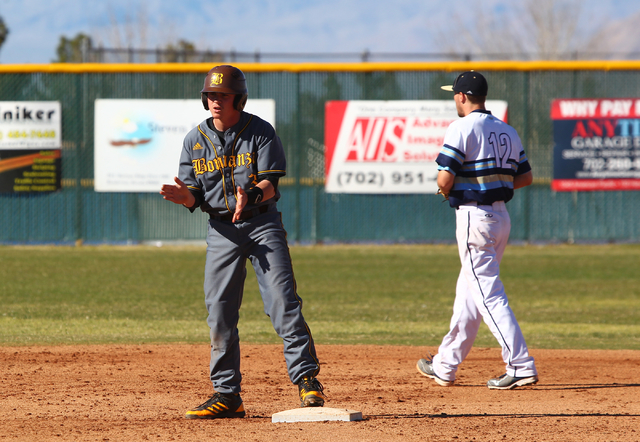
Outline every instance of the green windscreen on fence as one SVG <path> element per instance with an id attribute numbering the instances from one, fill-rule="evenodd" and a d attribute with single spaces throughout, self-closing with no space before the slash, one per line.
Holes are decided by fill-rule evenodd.
<path id="1" fill-rule="evenodd" d="M 482 71 L 490 82 L 489 99 L 508 101 L 508 122 L 518 130 L 534 172 L 534 185 L 518 191 L 508 206 L 512 221 L 512 241 L 637 241 L 640 237 L 638 191 L 580 192 L 553 192 L 549 186 L 552 175 L 553 129 L 550 113 L 551 101 L 558 98 L 616 98 L 640 97 L 640 64 L 600 64 L 560 63 L 516 64 L 471 62 L 440 64 L 358 64 L 305 66 L 246 64 L 238 65 L 246 74 L 251 98 L 270 98 L 276 101 L 276 127 L 287 153 L 287 177 L 281 181 L 282 198 L 278 204 L 291 242 L 448 242 L 454 239 L 454 213 L 437 195 L 388 195 L 332 194 L 324 193 L 324 107 L 328 100 L 450 100 L 452 95 L 439 87 L 452 82 L 458 72 L 471 69 Z M 202 240 L 206 233 L 206 216 L 197 210 L 193 215 L 183 208 L 163 200 L 158 193 L 100 193 L 94 191 L 94 101 L 99 98 L 124 99 L 198 99 L 203 80 L 210 66 L 202 65 L 89 65 L 0 66 L 0 101 L 60 101 L 62 110 L 62 190 L 44 194 L 0 193 L 0 243 L 134 243 L 150 241 Z"/>

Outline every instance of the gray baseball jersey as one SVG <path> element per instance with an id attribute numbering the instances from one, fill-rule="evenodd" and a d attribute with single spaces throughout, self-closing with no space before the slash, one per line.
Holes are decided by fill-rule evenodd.
<path id="1" fill-rule="evenodd" d="M 210 127 L 211 118 L 204 121 L 188 133 L 184 140 L 180 161 L 179 177 L 196 196 L 196 207 L 200 205 L 202 211 L 214 214 L 226 214 L 235 212 L 237 185 L 246 190 L 256 185 L 262 176 L 267 175 L 284 176 L 286 172 L 286 161 L 282 144 L 274 129 L 269 123 L 254 115 L 242 111 L 240 122 L 224 133 L 222 141 L 217 132 Z M 263 205 L 271 204 L 279 199 L 280 195 L 276 188 L 276 194 L 273 201 L 268 200 L 255 205 L 248 205 L 245 210 L 250 210 Z"/>
<path id="2" fill-rule="evenodd" d="M 211 215 L 208 227 L 204 288 L 211 338 L 210 377 L 215 391 L 221 393 L 239 393 L 241 384 L 239 335 L 237 326 L 246 273 L 246 261 L 250 260 L 254 268 L 266 314 L 270 317 L 275 330 L 283 340 L 285 359 L 291 381 L 296 384 L 305 376 L 316 376 L 320 368 L 311 334 L 302 314 L 302 301 L 297 292 L 285 231 L 275 202 L 280 196 L 276 186 L 276 196 L 254 205 L 247 205 L 243 213 L 251 211 L 258 214 L 237 223 L 232 223 L 228 215 L 235 212 L 237 186 L 248 190 L 264 178 L 285 176 L 286 163 L 282 144 L 273 127 L 255 115 L 243 111 L 239 122 L 223 133 L 212 129 L 212 118 L 204 121 L 185 136 L 178 175 L 197 199 L 191 211 L 198 207 Z"/>

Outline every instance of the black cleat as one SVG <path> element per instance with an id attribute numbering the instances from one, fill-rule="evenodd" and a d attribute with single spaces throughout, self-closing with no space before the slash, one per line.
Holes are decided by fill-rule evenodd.
<path id="1" fill-rule="evenodd" d="M 206 402 L 195 408 L 186 412 L 186 418 L 191 419 L 206 419 L 229 418 L 241 418 L 245 416 L 245 411 L 243 406 L 243 402 L 239 394 L 224 394 L 215 392 Z"/>
<path id="2" fill-rule="evenodd" d="M 325 397 L 323 393 L 323 386 L 315 377 L 303 377 L 301 381 L 298 384 L 299 392 L 301 403 L 301 407 L 321 407 L 324 405 Z"/>

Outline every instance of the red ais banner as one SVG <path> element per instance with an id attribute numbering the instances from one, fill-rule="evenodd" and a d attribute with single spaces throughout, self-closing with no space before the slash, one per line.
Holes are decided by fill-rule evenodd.
<path id="1" fill-rule="evenodd" d="M 453 100 L 431 100 L 427 101 L 330 101 L 325 104 L 325 190 L 329 193 L 435 193 L 437 189 L 436 181 L 437 171 L 436 159 L 442 147 L 445 133 L 451 122 L 459 118 Z M 486 107 L 497 117 L 506 120 L 507 102 L 489 100 Z"/>
<path id="2" fill-rule="evenodd" d="M 595 191 L 618 190 L 640 190 L 640 98 L 617 98 L 615 99 L 560 99 L 552 101 L 551 110 L 551 117 L 554 122 L 554 170 L 552 184 L 552 189 L 558 191 Z"/>

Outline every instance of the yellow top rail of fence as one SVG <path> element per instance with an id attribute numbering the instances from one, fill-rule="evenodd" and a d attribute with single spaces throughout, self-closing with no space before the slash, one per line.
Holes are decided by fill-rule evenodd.
<path id="1" fill-rule="evenodd" d="M 370 62 L 348 63 L 230 63 L 246 72 L 290 72 L 294 73 L 311 72 L 363 72 L 386 71 L 460 71 L 473 70 L 496 71 L 565 71 L 594 70 L 598 71 L 621 70 L 640 70 L 640 60 L 618 61 L 470 61 L 448 62 Z M 106 64 L 98 63 L 53 63 L 51 64 L 16 64 L 0 65 L 0 74 L 11 73 L 71 73 L 75 74 L 92 73 L 199 73 L 206 72 L 215 65 L 211 63 L 131 63 Z"/>

